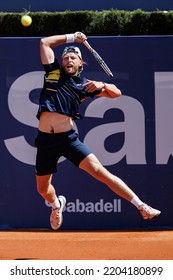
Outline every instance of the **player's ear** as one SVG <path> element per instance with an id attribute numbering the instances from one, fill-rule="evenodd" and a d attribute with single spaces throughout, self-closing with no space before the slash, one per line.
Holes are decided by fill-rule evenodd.
<path id="1" fill-rule="evenodd" d="M 81 73 L 83 70 L 83 64 L 81 64 L 78 69 L 78 73 Z"/>

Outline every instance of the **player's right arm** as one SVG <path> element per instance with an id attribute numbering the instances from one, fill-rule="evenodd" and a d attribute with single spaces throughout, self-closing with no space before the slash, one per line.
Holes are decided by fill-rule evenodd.
<path id="1" fill-rule="evenodd" d="M 40 41 L 40 55 L 42 63 L 43 64 L 50 64 L 54 62 L 55 57 L 53 49 L 54 48 L 60 45 L 68 43 L 67 42 L 67 35 L 65 34 L 63 35 L 56 35 L 43 38 Z M 81 37 L 79 39 L 78 34 L 79 32 L 76 32 L 72 35 L 74 35 L 74 42 L 78 43 L 82 43 L 83 41 L 87 39 L 85 35 L 86 34 L 80 33 Z"/>
<path id="2" fill-rule="evenodd" d="M 40 41 L 40 55 L 42 63 L 43 64 L 50 64 L 54 62 L 55 56 L 53 49 L 59 45 L 67 43 L 66 42 L 66 35 L 53 35 L 55 36 L 51 36 L 43 38 Z"/>

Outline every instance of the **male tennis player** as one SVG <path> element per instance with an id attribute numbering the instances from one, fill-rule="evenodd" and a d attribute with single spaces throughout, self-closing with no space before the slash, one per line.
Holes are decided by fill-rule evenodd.
<path id="1" fill-rule="evenodd" d="M 51 228 L 55 230 L 59 229 L 62 223 L 62 211 L 65 205 L 66 201 L 65 197 L 61 195 L 57 196 L 55 189 L 51 182 L 52 176 L 57 170 L 57 161 L 62 155 L 76 166 L 84 170 L 96 179 L 107 185 L 114 193 L 127 200 L 137 207 L 144 219 L 152 219 L 160 214 L 160 211 L 152 208 L 140 200 L 138 196 L 119 178 L 104 168 L 93 152 L 80 141 L 77 134 L 74 129 L 73 124 L 73 120 L 82 119 L 79 111 L 79 107 L 82 101 L 89 97 L 102 96 L 109 98 L 116 98 L 121 96 L 121 92 L 114 84 L 110 84 L 99 81 L 88 80 L 80 75 L 83 69 L 84 62 L 79 48 L 75 46 L 67 45 L 62 53 L 61 64 L 55 57 L 53 49 L 63 44 L 81 43 L 88 38 L 82 32 L 78 38 L 78 31 L 73 34 L 57 35 L 40 39 L 40 53 L 41 59 L 45 72 L 44 85 L 40 94 L 38 114 L 39 124 L 38 134 L 35 141 L 37 149 L 36 166 L 36 174 L 37 188 L 39 193 L 50 205 L 52 209 L 50 217 Z"/>

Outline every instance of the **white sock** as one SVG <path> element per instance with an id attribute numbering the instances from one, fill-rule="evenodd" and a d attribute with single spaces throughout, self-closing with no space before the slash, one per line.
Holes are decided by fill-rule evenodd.
<path id="1" fill-rule="evenodd" d="M 52 205 L 50 206 L 54 209 L 56 209 L 60 207 L 60 203 L 58 198 L 56 197 L 54 202 L 49 204 Z"/>
<path id="2" fill-rule="evenodd" d="M 143 204 L 145 204 L 137 197 L 139 196 L 135 196 L 131 201 L 132 204 L 137 207 L 137 208 Z"/>

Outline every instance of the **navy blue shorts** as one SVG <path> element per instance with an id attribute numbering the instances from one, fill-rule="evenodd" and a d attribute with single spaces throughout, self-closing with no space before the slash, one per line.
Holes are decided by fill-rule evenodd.
<path id="1" fill-rule="evenodd" d="M 35 140 L 35 146 L 37 147 L 36 164 L 36 174 L 41 176 L 42 175 L 46 175 L 54 173 L 57 171 L 57 163 L 60 157 L 63 156 L 71 162 L 78 167 L 81 161 L 87 156 L 92 153 L 90 149 L 85 146 L 78 138 L 78 134 L 73 130 L 69 130 L 71 131 L 60 133 L 47 133 L 39 131 L 37 136 Z"/>

